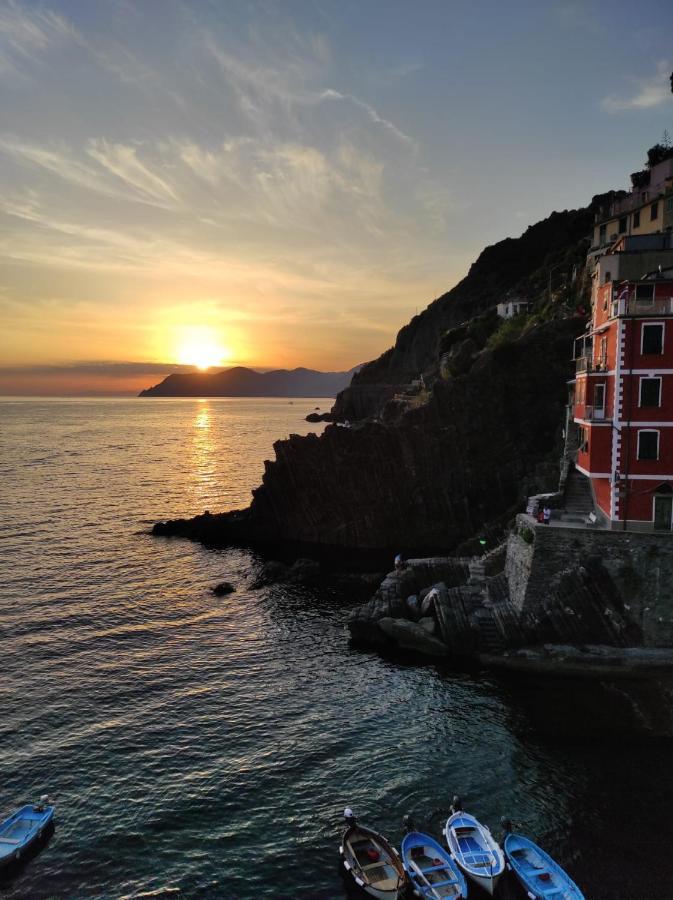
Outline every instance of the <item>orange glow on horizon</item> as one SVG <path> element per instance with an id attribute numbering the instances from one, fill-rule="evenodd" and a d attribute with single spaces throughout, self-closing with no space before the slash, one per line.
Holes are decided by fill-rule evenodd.
<path id="1" fill-rule="evenodd" d="M 185 365 L 192 365 L 203 371 L 225 364 L 232 356 L 231 352 L 228 348 L 221 344 L 216 329 L 210 326 L 193 326 L 181 326 L 177 328 L 176 351 L 176 359 L 178 363 Z"/>

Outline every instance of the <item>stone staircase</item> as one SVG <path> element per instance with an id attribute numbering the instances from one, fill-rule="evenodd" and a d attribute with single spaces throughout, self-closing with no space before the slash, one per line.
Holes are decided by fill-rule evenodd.
<path id="1" fill-rule="evenodd" d="M 590 483 L 588 478 L 573 468 L 568 474 L 566 481 L 564 495 L 564 510 L 563 521 L 571 524 L 586 525 L 589 514 L 595 512 Z"/>
<path id="2" fill-rule="evenodd" d="M 479 637 L 480 651 L 488 653 L 500 653 L 504 651 L 506 645 L 500 630 L 494 619 L 491 615 L 485 615 L 481 614 L 477 619 L 479 630 Z"/>

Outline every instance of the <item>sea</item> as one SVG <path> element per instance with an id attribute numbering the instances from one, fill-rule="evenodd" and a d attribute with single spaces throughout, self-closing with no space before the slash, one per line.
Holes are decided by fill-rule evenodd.
<path id="1" fill-rule="evenodd" d="M 344 806 L 398 843 L 404 814 L 439 838 L 454 794 L 495 830 L 505 814 L 565 864 L 590 900 L 672 900 L 671 845 L 673 834 L 673 749 L 670 744 L 547 734 L 525 691 L 490 674 L 390 658 L 351 646 L 345 620 L 359 597 L 332 577 L 313 587 L 283 584 L 253 587 L 264 560 L 250 549 L 212 549 L 184 540 L 151 537 L 154 520 L 245 507 L 277 439 L 323 428 L 306 424 L 305 415 L 329 399 L 1 399 L 0 409 L 0 816 L 48 792 L 56 805 L 55 831 L 33 856 L 1 876 L 0 898 L 345 898 L 337 860 Z M 233 582 L 236 593 L 216 598 L 210 588 L 222 579 Z M 579 682 L 567 684 L 569 699 L 586 688 Z M 534 704 L 554 703 L 536 690 Z"/>

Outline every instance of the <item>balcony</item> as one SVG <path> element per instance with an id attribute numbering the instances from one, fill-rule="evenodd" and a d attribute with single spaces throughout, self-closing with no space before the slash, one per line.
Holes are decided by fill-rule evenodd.
<path id="1" fill-rule="evenodd" d="M 580 356 L 575 358 L 576 368 L 576 373 L 579 374 L 585 373 L 589 374 L 596 373 L 605 373 L 607 370 L 607 364 L 601 360 L 594 362 L 590 356 Z"/>
<path id="2" fill-rule="evenodd" d="M 673 315 L 673 297 L 663 297 L 650 300 L 627 299 L 613 300 L 611 306 L 611 318 L 628 315 L 631 316 L 660 316 Z"/>
<path id="3" fill-rule="evenodd" d="M 599 422 L 609 421 L 612 417 L 607 412 L 604 406 L 585 405 L 583 418 L 590 421 Z"/>

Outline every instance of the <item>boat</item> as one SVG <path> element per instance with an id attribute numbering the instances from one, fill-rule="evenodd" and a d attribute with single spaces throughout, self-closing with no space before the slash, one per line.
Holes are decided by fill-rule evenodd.
<path id="1" fill-rule="evenodd" d="M 409 883 L 407 875 L 397 852 L 385 838 L 373 830 L 359 824 L 351 810 L 346 808 L 344 815 L 346 826 L 339 851 L 341 860 L 342 874 L 364 895 L 382 900 L 397 900 L 399 892 L 407 889 Z"/>
<path id="2" fill-rule="evenodd" d="M 505 839 L 504 849 L 508 865 L 511 869 L 532 900 L 584 900 L 584 895 L 563 869 L 543 850 L 529 839 L 516 833 L 509 833 Z"/>
<path id="3" fill-rule="evenodd" d="M 441 900 L 441 898 L 466 898 L 468 889 L 464 876 L 445 848 L 429 835 L 416 831 L 412 831 L 403 838 L 401 852 L 403 865 L 410 879 L 415 896 L 432 900 Z"/>
<path id="4" fill-rule="evenodd" d="M 55 807 L 49 804 L 49 796 L 43 795 L 37 804 L 29 804 L 22 807 L 6 819 L 0 823 L 0 867 L 20 859 L 30 846 L 40 838 L 53 820 Z"/>
<path id="5" fill-rule="evenodd" d="M 452 857 L 465 874 L 493 896 L 497 883 L 505 869 L 504 855 L 488 828 L 480 823 L 476 818 L 459 809 L 451 815 L 446 824 L 444 834 Z"/>

